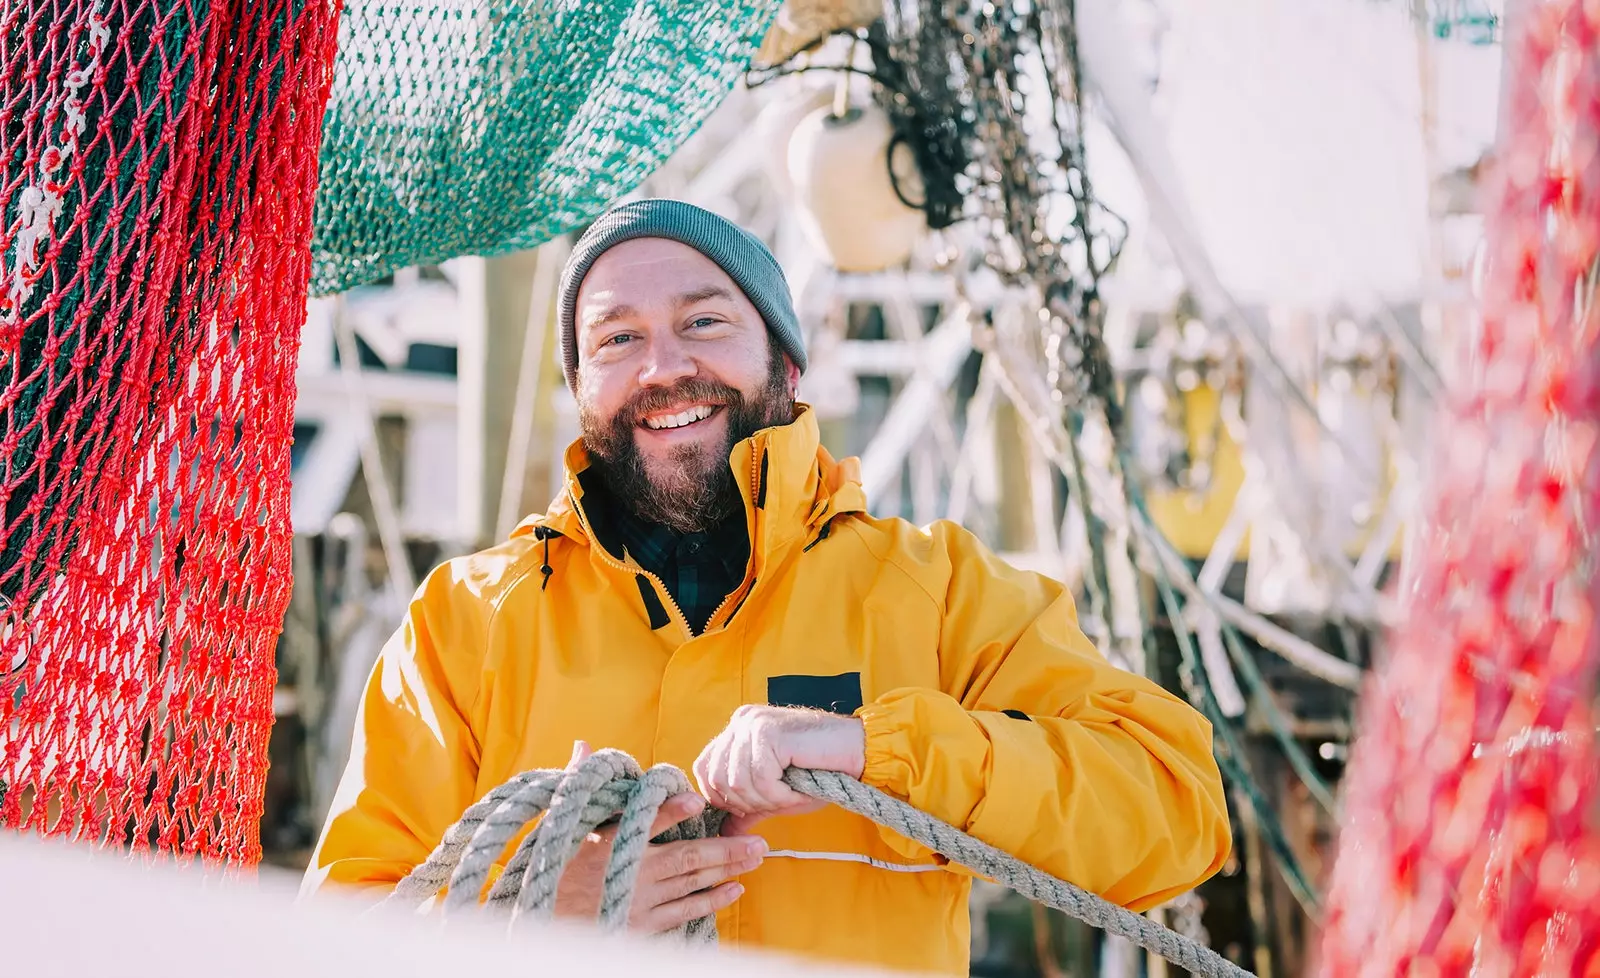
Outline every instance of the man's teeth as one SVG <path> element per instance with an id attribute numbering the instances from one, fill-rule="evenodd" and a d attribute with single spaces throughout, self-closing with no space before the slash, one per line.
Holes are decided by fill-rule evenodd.
<path id="1" fill-rule="evenodd" d="M 677 428 L 705 419 L 713 413 L 714 407 L 707 405 L 700 405 L 669 416 L 644 419 L 644 425 L 654 430 L 659 430 Z"/>

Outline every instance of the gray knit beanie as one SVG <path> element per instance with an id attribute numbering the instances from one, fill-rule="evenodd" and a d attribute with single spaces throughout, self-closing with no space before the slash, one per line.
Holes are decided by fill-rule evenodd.
<path id="1" fill-rule="evenodd" d="M 596 220 L 577 242 L 562 274 L 559 293 L 558 324 L 566 378 L 570 388 L 576 391 L 578 358 L 576 335 L 576 304 L 582 281 L 599 256 L 615 245 L 636 238 L 653 237 L 673 240 L 693 248 L 715 262 L 740 288 L 762 316 L 769 331 L 802 373 L 807 364 L 802 336 L 787 280 L 774 256 L 758 238 L 729 221 L 709 211 L 681 201 L 657 198 L 636 201 L 616 207 Z"/>

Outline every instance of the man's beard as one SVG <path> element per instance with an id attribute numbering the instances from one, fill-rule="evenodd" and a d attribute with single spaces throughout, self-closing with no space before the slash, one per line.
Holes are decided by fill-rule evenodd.
<path id="1" fill-rule="evenodd" d="M 629 507 L 641 520 L 662 524 L 682 533 L 701 532 L 743 509 L 739 487 L 728 461 L 733 445 L 762 429 L 793 421 L 794 401 L 788 390 L 786 364 L 783 354 L 774 348 L 765 386 L 749 401 L 736 389 L 708 378 L 689 378 L 670 387 L 642 389 L 608 421 L 600 418 L 580 398 L 579 419 L 582 442 L 616 504 Z M 636 444 L 635 431 L 642 417 L 677 404 L 696 401 L 719 403 L 728 420 L 722 445 L 680 445 L 671 450 L 670 461 L 658 462 L 654 472 Z"/>

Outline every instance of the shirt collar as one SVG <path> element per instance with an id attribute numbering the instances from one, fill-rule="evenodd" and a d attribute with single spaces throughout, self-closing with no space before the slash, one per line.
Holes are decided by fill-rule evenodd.
<path id="1" fill-rule="evenodd" d="M 657 573 L 671 560 L 702 562 L 716 560 L 726 572 L 742 579 L 749 556 L 749 537 L 743 512 L 736 512 L 704 531 L 685 534 L 663 524 L 641 519 L 628 506 L 621 505 L 590 468 L 590 477 L 585 479 L 587 511 L 600 544 L 617 557 L 630 556 L 645 570 Z"/>

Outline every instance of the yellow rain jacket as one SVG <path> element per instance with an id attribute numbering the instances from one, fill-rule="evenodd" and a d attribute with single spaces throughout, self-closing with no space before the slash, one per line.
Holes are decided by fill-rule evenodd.
<path id="1" fill-rule="evenodd" d="M 575 740 L 625 750 L 645 765 L 667 761 L 686 770 L 741 704 L 806 705 L 861 717 L 867 734 L 864 781 L 1064 879 L 1135 909 L 1157 905 L 1214 874 L 1229 853 L 1231 837 L 1207 720 L 1158 685 L 1110 666 L 1078 629 L 1073 601 L 1057 582 L 1006 566 L 964 529 L 943 521 L 925 529 L 867 515 L 854 461 L 835 462 L 820 445 L 814 416 L 804 407 L 792 424 L 764 430 L 733 448 L 754 546 L 744 581 L 695 637 L 659 580 L 597 543 L 583 506 L 586 456 L 578 444 L 567 452 L 567 489 L 544 517 L 529 518 L 506 544 L 443 564 L 426 579 L 369 679 L 348 767 L 306 878 L 305 891 L 335 884 L 389 887 L 424 859 L 466 807 L 519 771 L 565 766 Z M 747 892 L 718 918 L 721 939 L 831 959 L 965 975 L 969 956 L 968 878 L 919 845 L 836 808 L 759 824 L 774 854 L 744 880 Z"/>

